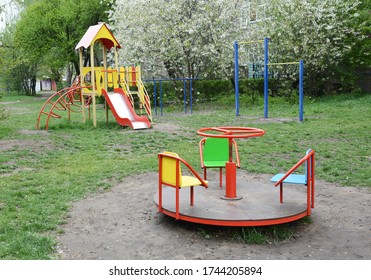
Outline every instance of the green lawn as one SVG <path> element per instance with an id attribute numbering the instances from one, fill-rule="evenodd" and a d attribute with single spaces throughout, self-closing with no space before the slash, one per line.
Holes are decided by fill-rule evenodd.
<path id="1" fill-rule="evenodd" d="M 128 175 L 157 170 L 157 153 L 166 150 L 177 152 L 194 166 L 199 167 L 198 143 L 201 138 L 195 133 L 199 128 L 214 126 L 248 126 L 262 128 L 267 132 L 263 137 L 238 140 L 242 168 L 251 172 L 272 174 L 285 171 L 304 155 L 308 147 L 316 150 L 316 178 L 345 186 L 364 187 L 371 187 L 371 151 L 370 147 L 371 123 L 371 95 L 343 95 L 323 98 L 305 100 L 304 122 L 298 122 L 298 105 L 270 100 L 269 119 L 263 119 L 263 105 L 257 100 L 254 106 L 242 101 L 239 118 L 235 116 L 235 110 L 232 99 L 222 104 L 195 104 L 193 114 L 182 113 L 183 108 L 170 107 L 164 108 L 164 116 L 154 116 L 155 125 L 152 130 L 136 131 L 119 127 L 111 116 L 107 125 L 103 109 L 98 110 L 98 125 L 95 129 L 89 121 L 82 125 L 80 114 L 74 114 L 70 123 L 64 118 L 57 120 L 51 119 L 49 132 L 35 130 L 37 115 L 44 101 L 37 97 L 4 96 L 1 100 L 9 117 L 0 122 L 0 259 L 48 259 L 53 257 L 59 225 L 63 224 L 72 202 L 100 189 L 108 189 Z M 155 128 L 167 126 L 167 131 Z"/>

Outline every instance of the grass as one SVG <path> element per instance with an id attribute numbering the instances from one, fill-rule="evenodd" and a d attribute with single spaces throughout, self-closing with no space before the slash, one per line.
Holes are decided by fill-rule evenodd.
<path id="1" fill-rule="evenodd" d="M 157 170 L 157 153 L 168 149 L 177 152 L 195 166 L 199 166 L 198 143 L 200 137 L 195 133 L 201 127 L 233 125 L 258 127 L 265 130 L 266 134 L 262 138 L 238 140 L 242 167 L 251 172 L 272 174 L 287 170 L 302 157 L 309 146 L 316 151 L 316 178 L 345 186 L 371 187 L 370 166 L 371 96 L 358 94 L 306 100 L 304 122 L 297 122 L 297 105 L 271 99 L 269 110 L 269 119 L 263 119 L 263 103 L 256 100 L 254 106 L 248 103 L 241 103 L 240 116 L 236 117 L 232 99 L 225 99 L 222 104 L 196 104 L 192 114 L 184 114 L 182 107 L 168 111 L 164 107 L 164 116 L 154 116 L 155 124 L 172 124 L 182 127 L 181 131 L 160 131 L 155 128 L 148 131 L 132 131 L 118 126 L 110 116 L 109 124 L 105 122 L 104 110 L 98 110 L 98 127 L 93 127 L 91 121 L 81 125 L 80 115 L 74 114 L 70 123 L 65 117 L 59 120 L 51 120 L 48 133 L 35 130 L 37 114 L 44 101 L 38 97 L 4 96 L 2 100 L 8 117 L 0 122 L 0 259 L 53 259 L 59 226 L 64 223 L 72 202 L 83 198 L 90 193 L 108 189 L 127 176 Z M 264 243 L 259 236 L 270 236 L 271 240 L 289 239 L 293 232 L 285 228 L 265 228 L 243 228 L 233 233 L 234 238 L 244 242 Z M 201 231 L 203 235 L 208 236 L 208 232 Z"/>

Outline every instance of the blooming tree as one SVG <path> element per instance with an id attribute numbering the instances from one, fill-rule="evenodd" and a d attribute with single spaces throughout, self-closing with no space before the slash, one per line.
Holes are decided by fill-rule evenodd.
<path id="1" fill-rule="evenodd" d="M 233 76 L 233 40 L 258 40 L 266 37 L 270 37 L 270 62 L 298 61 L 302 58 L 305 62 L 305 84 L 317 94 L 338 79 L 337 68 L 351 51 L 355 44 L 365 39 L 360 30 L 358 10 L 362 0 L 216 0 L 212 1 L 200 0 L 116 0 L 116 6 L 110 16 L 115 34 L 124 47 L 120 56 L 124 63 L 140 62 L 150 76 L 166 75 L 172 77 L 224 78 Z M 249 46 L 250 54 L 256 52 L 255 46 Z"/>
<path id="2" fill-rule="evenodd" d="M 235 19 L 240 16 L 240 12 L 237 8 L 241 1 L 233 0 L 216 0 L 212 1 L 200 0 L 116 0 L 116 6 L 111 16 L 116 36 L 124 47 L 121 56 L 124 63 L 136 62 L 140 61 L 143 67 L 152 75 L 165 75 L 173 78 L 178 77 L 220 77 L 227 74 L 231 68 L 233 52 L 233 44 L 238 32 L 239 22 Z"/>
<path id="3" fill-rule="evenodd" d="M 358 8 L 361 2 L 357 0 L 269 0 L 265 6 L 265 16 L 262 21 L 251 23 L 249 27 L 251 31 L 247 34 L 254 37 L 258 33 L 270 38 L 270 44 L 269 53 L 271 62 L 281 62 L 296 61 L 303 59 L 305 63 L 305 84 L 311 89 L 312 93 L 320 93 L 328 87 L 332 86 L 334 82 L 338 80 L 337 69 L 341 64 L 343 60 L 351 51 L 355 44 L 364 38 L 360 31 L 360 25 L 353 24 L 358 20 L 359 15 Z"/>

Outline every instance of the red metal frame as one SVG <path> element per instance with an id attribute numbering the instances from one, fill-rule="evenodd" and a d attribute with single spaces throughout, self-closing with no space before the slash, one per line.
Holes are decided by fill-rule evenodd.
<path id="1" fill-rule="evenodd" d="M 129 73 L 130 71 L 129 75 L 131 75 L 131 79 L 130 86 L 137 86 L 137 78 L 136 80 L 137 71 L 135 66 L 129 66 Z"/>
<path id="2" fill-rule="evenodd" d="M 206 137 L 223 138 L 245 138 L 256 137 L 261 136 L 265 134 L 265 131 L 261 129 L 256 128 L 244 127 L 235 127 L 229 126 L 231 127 L 212 127 L 199 129 L 197 133 L 202 136 Z M 223 134 L 216 134 L 208 133 L 205 131 L 214 131 L 222 133 Z"/>
<path id="3" fill-rule="evenodd" d="M 47 115 L 45 130 L 48 130 L 48 125 L 50 118 L 61 118 L 61 115 L 57 114 L 52 111 L 55 109 L 60 111 L 64 111 L 68 110 L 68 119 L 70 119 L 70 112 L 81 112 L 79 111 L 75 111 L 71 109 L 71 105 L 80 108 L 86 104 L 78 105 L 74 103 L 77 101 L 82 103 L 82 97 L 80 92 L 80 98 L 77 100 L 74 99 L 74 91 L 81 91 L 84 88 L 92 88 L 89 86 L 73 86 L 71 87 L 65 88 L 57 92 L 50 96 L 44 103 L 42 107 L 39 112 L 36 127 L 36 129 L 40 129 L 40 123 L 42 114 Z M 45 111 L 47 105 L 51 105 L 51 108 L 47 111 Z"/>
<path id="4" fill-rule="evenodd" d="M 208 219 L 189 216 L 178 213 L 178 215 L 175 213 L 166 209 L 162 209 L 162 213 L 171 217 L 184 221 L 196 223 L 209 225 L 224 226 L 233 226 L 237 227 L 250 226 L 265 226 L 274 225 L 292 222 L 308 216 L 307 211 L 302 212 L 295 215 L 290 216 L 286 217 L 272 219 L 256 220 L 235 220 L 237 221 L 230 220 L 226 220 Z"/>
<path id="5" fill-rule="evenodd" d="M 314 204 L 315 182 L 315 154 L 314 150 L 312 150 L 297 163 L 287 172 L 285 174 L 280 180 L 275 183 L 276 188 L 279 184 L 280 188 L 280 203 L 283 203 L 283 181 L 299 167 L 304 163 L 307 162 L 307 173 L 306 171 L 307 177 L 306 183 L 307 187 L 307 215 L 310 216 L 311 212 L 311 208 L 314 208 Z"/>
<path id="6" fill-rule="evenodd" d="M 229 163 L 231 164 L 226 163 L 226 192 L 225 199 L 241 199 L 236 194 L 236 165 L 233 161 L 233 153 L 232 149 L 233 145 L 233 138 L 245 138 L 258 137 L 264 135 L 265 131 L 261 129 L 256 128 L 244 127 L 234 127 L 212 127 L 199 129 L 197 133 L 202 136 L 206 137 L 215 138 L 228 138 L 229 142 Z M 216 132 L 222 134 L 215 134 L 209 132 Z"/>

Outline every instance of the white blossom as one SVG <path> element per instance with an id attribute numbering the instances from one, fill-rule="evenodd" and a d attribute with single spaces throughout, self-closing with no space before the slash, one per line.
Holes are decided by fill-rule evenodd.
<path id="1" fill-rule="evenodd" d="M 162 76 L 224 78 L 233 76 L 233 41 L 262 40 L 265 36 L 270 38 L 269 56 L 271 62 L 284 62 L 305 60 L 305 75 L 318 75 L 337 65 L 360 38 L 353 21 L 358 16 L 357 9 L 361 0 L 192 0 L 116 0 L 116 5 L 111 15 L 115 35 L 123 47 L 120 53 L 121 63 L 126 64 L 141 61 L 144 75 L 157 77 Z M 245 62 L 255 59 L 263 61 L 263 48 L 261 44 L 241 48 L 241 58 Z"/>
<path id="2" fill-rule="evenodd" d="M 215 70 L 218 76 L 226 75 L 231 71 L 233 58 L 233 43 L 239 31 L 236 19 L 240 14 L 240 10 L 235 7 L 241 1 L 235 0 L 216 0 L 212 1 L 202 0 L 175 0 L 171 1 L 159 0 L 117 0 L 115 10 L 111 16 L 116 36 L 123 46 L 120 56 L 123 63 L 131 61 L 138 61 L 141 57 L 144 61 L 143 72 L 153 76 L 172 74 L 179 77 L 194 77 L 206 75 L 216 77 L 212 74 Z"/>

